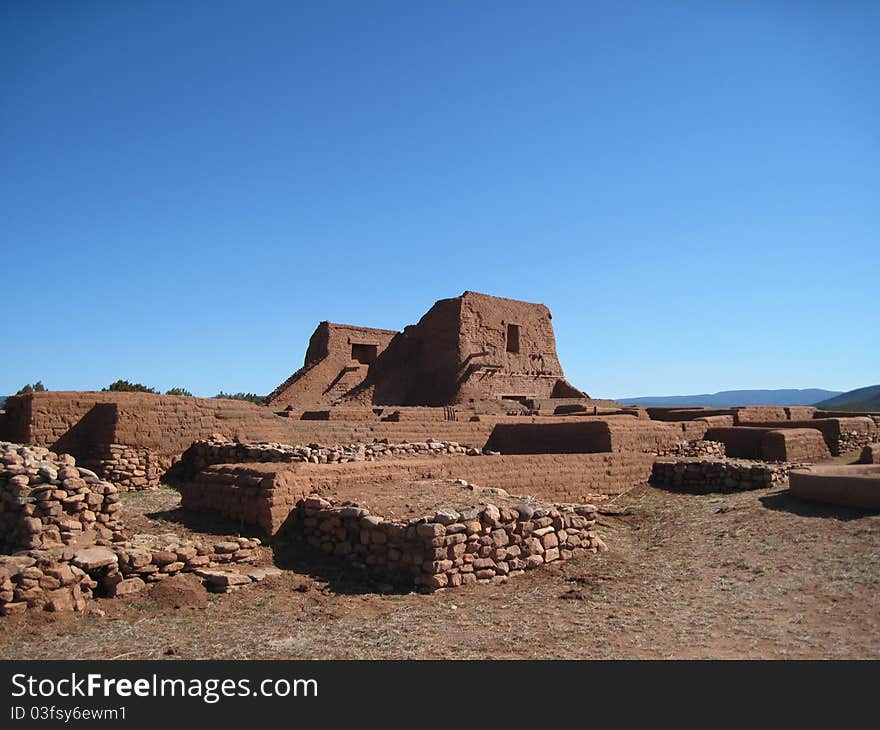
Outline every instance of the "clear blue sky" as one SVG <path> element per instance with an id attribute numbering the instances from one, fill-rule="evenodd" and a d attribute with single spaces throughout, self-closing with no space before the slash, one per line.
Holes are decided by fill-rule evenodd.
<path id="1" fill-rule="evenodd" d="M 40 378 L 51 389 L 97 389 L 120 377 L 164 389 L 181 385 L 202 396 L 222 390 L 266 393 L 301 365 L 309 335 L 321 319 L 397 329 L 417 320 L 435 300 L 471 290 L 546 303 L 553 312 L 560 356 L 569 379 L 598 398 L 762 387 L 823 387 L 842 390 L 880 382 L 878 285 L 880 202 L 880 7 L 877 3 L 746 0 L 735 2 L 247 2 L 6 0 L 0 7 L 0 234 L 3 248 L 1 394 Z"/>

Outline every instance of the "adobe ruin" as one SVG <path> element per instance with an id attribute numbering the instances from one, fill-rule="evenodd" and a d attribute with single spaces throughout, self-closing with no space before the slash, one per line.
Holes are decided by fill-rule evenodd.
<path id="1" fill-rule="evenodd" d="M 877 463 L 880 414 L 836 414 L 809 407 L 643 408 L 590 398 L 566 381 L 558 358 L 550 311 L 542 305 L 469 292 L 438 302 L 418 322 L 400 332 L 321 322 L 310 341 L 303 366 L 274 391 L 267 407 L 233 400 L 109 392 L 46 392 L 10 397 L 0 416 L 0 436 L 7 458 L 0 475 L 0 515 L 13 539 L 5 549 L 28 550 L 35 565 L 0 560 L 0 601 L 8 612 L 26 605 L 80 606 L 93 581 L 109 596 L 188 570 L 224 589 L 253 580 L 237 571 L 218 572 L 214 564 L 250 560 L 257 545 L 240 536 L 208 547 L 154 545 L 150 550 L 116 530 L 118 492 L 157 488 L 162 480 L 179 488 L 183 512 L 227 520 L 272 542 L 317 550 L 386 580 L 399 580 L 431 590 L 486 580 L 504 580 L 533 567 L 604 549 L 594 524 L 603 504 L 645 483 L 698 493 L 759 489 L 786 483 L 796 468 L 863 448 L 862 461 Z M 54 550 L 43 567 L 54 572 L 85 536 L 85 547 L 111 547 L 111 568 L 102 565 L 49 598 L 33 589 L 57 590 L 51 573 L 41 573 L 41 550 Z"/>
<path id="2" fill-rule="evenodd" d="M 420 406 L 446 406 L 490 400 L 516 400 L 559 398 L 587 399 L 587 395 L 566 381 L 558 358 L 551 314 L 547 306 L 466 291 L 461 296 L 437 301 L 418 323 L 397 332 L 321 322 L 311 338 L 303 366 L 269 395 L 268 404 L 274 408 L 310 408 L 340 404 Z"/>

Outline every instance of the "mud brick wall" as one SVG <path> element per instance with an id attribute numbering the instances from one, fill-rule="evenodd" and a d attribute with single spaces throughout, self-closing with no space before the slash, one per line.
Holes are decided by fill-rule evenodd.
<path id="1" fill-rule="evenodd" d="M 639 451 L 655 453 L 660 450 L 671 448 L 682 440 L 682 431 L 673 425 L 627 418 L 615 420 L 562 420 L 557 422 L 497 423 L 487 443 L 487 448 L 507 454 L 593 453 L 623 451 Z"/>
<path id="2" fill-rule="evenodd" d="M 850 417 L 848 418 L 817 418 L 801 421 L 789 421 L 758 423 L 753 425 L 772 429 L 787 428 L 810 428 L 819 430 L 822 434 L 830 451 L 833 456 L 838 456 L 849 451 L 861 448 L 876 439 L 879 429 L 870 417 Z"/>
<path id="3" fill-rule="evenodd" d="M 180 486 L 183 508 L 191 510 L 211 510 L 242 523 L 257 527 L 269 536 L 275 535 L 289 518 L 294 506 L 308 494 L 331 491 L 338 484 L 355 484 L 373 481 L 379 478 L 388 480 L 460 478 L 481 486 L 501 488 L 512 494 L 525 495 L 553 502 L 586 502 L 597 495 L 616 494 L 648 481 L 655 457 L 652 453 L 624 453 L 487 456 L 479 458 L 441 457 L 400 461 L 383 461 L 320 465 L 308 463 L 283 464 L 265 463 L 220 464 L 206 467 Z"/>
<path id="4" fill-rule="evenodd" d="M 651 483 L 657 486 L 668 487 L 693 493 L 708 493 L 718 491 L 737 491 L 768 488 L 786 481 L 792 464 L 770 464 L 728 459 L 690 459 L 668 460 L 663 459 L 654 463 L 651 476 Z"/>
<path id="5" fill-rule="evenodd" d="M 118 490 L 114 485 L 100 479 L 90 470 L 76 466 L 75 459 L 68 455 L 57 455 L 42 447 L 32 447 L 0 441 L 0 553 L 10 553 L 17 550 L 40 549 L 84 543 L 108 544 L 123 539 Z"/>
<path id="6" fill-rule="evenodd" d="M 769 431 L 765 434 L 761 444 L 762 458 L 769 461 L 790 462 L 815 462 L 831 458 L 831 454 L 821 433 L 814 429 L 780 429 Z"/>
<path id="7" fill-rule="evenodd" d="M 716 416 L 730 416 L 732 419 L 734 415 L 734 409 L 716 409 L 696 407 L 692 408 L 680 407 L 659 407 L 648 406 L 645 409 L 652 420 L 665 421 L 683 421 Z"/>
<path id="8" fill-rule="evenodd" d="M 313 494 L 297 503 L 297 515 L 290 528 L 309 546 L 348 561 L 392 582 L 414 584 L 432 590 L 518 575 L 529 569 L 604 549 L 604 544 L 594 530 L 597 513 L 592 505 L 560 506 L 522 503 L 512 507 L 498 507 L 492 504 L 468 507 L 460 510 L 442 510 L 432 516 L 409 521 L 386 520 L 364 508 L 334 504 Z"/>
<path id="9" fill-rule="evenodd" d="M 787 406 L 785 410 L 788 420 L 794 421 L 807 420 L 814 418 L 818 409 L 813 406 Z"/>
<path id="10" fill-rule="evenodd" d="M 709 428 L 704 436 L 708 440 L 722 442 L 725 446 L 726 454 L 731 457 L 746 459 L 765 459 L 763 447 L 765 434 L 774 429 L 766 428 L 738 426 L 726 428 Z"/>
<path id="11" fill-rule="evenodd" d="M 741 406 L 733 409 L 734 413 L 735 425 L 747 425 L 764 422 L 789 420 L 789 414 L 787 408 L 783 406 Z"/>

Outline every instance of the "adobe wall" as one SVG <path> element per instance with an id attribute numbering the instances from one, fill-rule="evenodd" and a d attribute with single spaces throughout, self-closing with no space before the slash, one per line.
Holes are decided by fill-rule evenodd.
<path id="1" fill-rule="evenodd" d="M 735 458 L 759 460 L 763 458 L 763 442 L 765 434 L 773 429 L 754 427 L 737 426 L 726 428 L 711 428 L 706 431 L 705 438 L 712 441 L 718 441 L 724 443 L 727 456 Z"/>
<path id="2" fill-rule="evenodd" d="M 872 510 L 880 510 L 880 466 L 866 465 L 837 465 L 835 466 L 817 466 L 792 470 L 790 477 L 790 493 L 798 498 L 825 503 Z"/>
<path id="3" fill-rule="evenodd" d="M 821 432 L 815 429 L 802 429 L 794 428 L 768 431 L 764 436 L 761 446 L 762 458 L 769 461 L 790 462 L 813 462 L 826 460 L 831 458 L 831 454 Z"/>
<path id="4" fill-rule="evenodd" d="M 266 409 L 245 402 L 222 399 L 206 399 L 138 393 L 52 391 L 12 397 L 7 401 L 7 408 L 12 417 L 6 421 L 0 439 L 46 447 L 57 453 L 70 453 L 81 463 L 126 491 L 157 486 L 161 473 L 195 440 L 217 432 L 229 437 L 275 440 L 284 435 L 288 419 L 279 418 Z"/>
<path id="5" fill-rule="evenodd" d="M 643 453 L 602 453 L 598 454 L 573 454 L 486 456 L 477 458 L 444 457 L 422 460 L 362 462 L 320 465 L 314 464 L 242 463 L 208 466 L 180 487 L 183 508 L 194 510 L 211 510 L 259 528 L 268 535 L 274 535 L 288 519 L 297 503 L 310 494 L 330 491 L 341 482 L 350 486 L 382 479 L 395 480 L 418 479 L 463 479 L 483 487 L 501 488 L 512 494 L 559 502 L 584 503 L 603 495 L 620 493 L 646 481 L 651 471 L 655 455 Z"/>
<path id="6" fill-rule="evenodd" d="M 408 327 L 391 341 L 383 354 L 371 368 L 364 385 L 346 396 L 356 401 L 390 405 L 432 406 L 462 404 L 507 396 L 524 399 L 578 398 L 584 394 L 566 382 L 558 358 L 550 313 L 546 306 L 466 291 L 462 296 L 438 301 L 416 324 Z"/>
<path id="7" fill-rule="evenodd" d="M 832 453 L 821 431 L 814 428 L 775 428 L 771 426 L 739 426 L 730 428 L 709 429 L 706 434 L 707 439 L 724 442 L 728 457 L 785 462 L 813 462 L 831 458 Z"/>
<path id="8" fill-rule="evenodd" d="M 374 346 L 377 358 L 383 353 L 391 341 L 399 333 L 395 331 L 326 322 L 320 322 L 310 339 L 303 366 L 280 385 L 267 398 L 267 405 L 275 409 L 291 406 L 304 407 L 328 406 L 337 401 L 362 383 L 368 372 L 369 364 L 353 357 L 353 346 Z"/>
<path id="9" fill-rule="evenodd" d="M 687 407 L 649 406 L 644 408 L 651 419 L 661 421 L 684 421 L 713 416 L 727 416 L 734 417 L 734 409 L 715 409 L 700 407 Z"/>
<path id="10" fill-rule="evenodd" d="M 742 406 L 734 408 L 734 415 L 735 425 L 748 425 L 755 423 L 790 420 L 789 417 L 788 408 L 783 406 Z"/>
<path id="11" fill-rule="evenodd" d="M 674 446 L 682 441 L 682 430 L 671 424 L 657 423 L 635 419 L 603 420 L 583 420 L 544 422 L 496 424 L 487 443 L 487 448 L 507 454 L 593 453 L 621 451 L 657 452 Z"/>
<path id="12" fill-rule="evenodd" d="M 767 428 L 807 428 L 820 430 L 833 457 L 849 451 L 860 448 L 876 440 L 878 432 L 878 427 L 870 417 L 849 417 L 847 418 L 817 418 L 801 421 L 786 421 L 755 423 L 751 425 Z"/>

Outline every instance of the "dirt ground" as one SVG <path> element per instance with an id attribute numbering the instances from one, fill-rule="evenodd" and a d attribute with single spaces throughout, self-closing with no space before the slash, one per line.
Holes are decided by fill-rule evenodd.
<path id="1" fill-rule="evenodd" d="M 229 659 L 522 658 L 879 658 L 880 650 L 880 515 L 798 502 L 779 488 L 727 495 L 692 496 L 644 486 L 614 500 L 618 513 L 602 515 L 599 530 L 610 551 L 531 572 L 502 584 L 480 584 L 431 594 L 380 594 L 377 586 L 333 563 L 321 563 L 262 550 L 262 561 L 292 568 L 280 576 L 227 595 L 199 595 L 200 586 L 189 584 L 114 600 L 94 600 L 85 616 L 30 612 L 0 620 L 0 658 L 225 658 Z M 124 495 L 128 531 L 195 533 L 217 527 L 208 520 L 192 520 L 177 510 L 178 493 L 164 488 L 157 492 Z"/>

